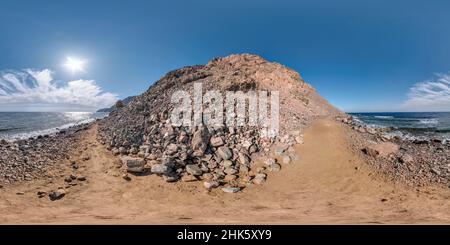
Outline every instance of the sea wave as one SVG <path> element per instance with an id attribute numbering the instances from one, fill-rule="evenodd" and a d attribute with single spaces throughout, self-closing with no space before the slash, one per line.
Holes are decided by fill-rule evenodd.
<path id="1" fill-rule="evenodd" d="M 47 129 L 32 131 L 31 132 L 17 133 L 6 137 L 5 140 L 10 141 L 14 141 L 23 139 L 27 139 L 39 136 L 40 135 L 51 135 L 55 134 L 60 131 L 71 127 L 83 124 L 90 123 L 96 120 L 95 118 L 90 118 L 77 122 L 65 124 L 61 126 Z"/>
<path id="2" fill-rule="evenodd" d="M 374 116 L 374 118 L 381 119 L 394 119 L 394 116 Z"/>
<path id="3" fill-rule="evenodd" d="M 25 130 L 19 130 L 22 132 L 13 132 L 21 128 L 13 127 L 5 127 L 3 131 L 0 128 L 0 139 L 4 139 L 8 141 L 14 141 L 22 139 L 26 139 L 36 137 L 40 135 L 51 135 L 55 134 L 60 131 L 77 125 L 83 124 L 90 123 L 98 119 L 104 118 L 109 114 L 105 113 L 97 113 L 75 112 L 66 112 L 62 114 L 66 118 L 61 121 L 62 125 L 53 125 L 48 128 L 44 128 L 31 130 L 26 130 L 25 131 L 26 127 L 22 128 Z M 58 119 L 51 119 L 54 120 L 60 120 Z"/>
<path id="4" fill-rule="evenodd" d="M 436 118 L 431 118 L 429 119 L 421 119 L 418 121 L 422 124 L 431 125 L 429 124 L 433 125 L 437 125 L 439 122 L 440 121 Z"/>

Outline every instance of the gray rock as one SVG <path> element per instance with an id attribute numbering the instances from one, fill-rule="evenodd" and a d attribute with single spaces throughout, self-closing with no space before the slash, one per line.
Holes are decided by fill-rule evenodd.
<path id="1" fill-rule="evenodd" d="M 169 172 L 169 167 L 167 165 L 161 164 L 156 164 L 151 166 L 151 172 L 155 174 L 165 174 Z"/>
<path id="2" fill-rule="evenodd" d="M 138 158 L 127 156 L 125 156 L 121 158 L 122 163 L 125 165 L 128 172 L 132 172 L 139 173 L 144 171 L 145 161 L 143 158 Z"/>
<path id="3" fill-rule="evenodd" d="M 188 164 L 190 165 L 186 165 L 186 172 L 193 175 L 198 176 L 203 174 L 203 172 L 198 166 L 193 164 Z"/>
<path id="4" fill-rule="evenodd" d="M 229 148 L 225 146 L 222 146 L 218 148 L 217 151 L 218 156 L 222 158 L 224 160 L 229 160 L 232 156 L 232 152 Z"/>

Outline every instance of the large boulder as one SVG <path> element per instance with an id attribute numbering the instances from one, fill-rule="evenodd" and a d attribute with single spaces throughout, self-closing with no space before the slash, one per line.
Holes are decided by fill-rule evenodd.
<path id="1" fill-rule="evenodd" d="M 389 142 L 383 142 L 385 143 L 380 143 L 368 146 L 362 150 L 368 155 L 374 157 L 388 157 L 388 156 L 397 154 L 399 150 L 399 146 L 393 143 Z"/>
<path id="2" fill-rule="evenodd" d="M 208 130 L 204 127 L 199 127 L 195 132 L 193 136 L 191 144 L 192 148 L 194 151 L 198 151 L 202 153 L 204 153 L 207 148 L 210 137 Z"/>

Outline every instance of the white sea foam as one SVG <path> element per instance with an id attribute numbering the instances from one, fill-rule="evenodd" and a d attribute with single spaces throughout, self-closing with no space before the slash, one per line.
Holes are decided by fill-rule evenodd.
<path id="1" fill-rule="evenodd" d="M 431 125 L 437 125 L 439 122 L 440 121 L 436 118 L 432 118 L 430 119 L 421 119 L 418 121 L 422 124 Z"/>
<path id="2" fill-rule="evenodd" d="M 74 126 L 92 122 L 95 121 L 95 118 L 90 118 L 77 122 L 65 124 L 61 126 L 42 130 L 38 130 L 30 132 L 21 133 L 17 133 L 6 137 L 5 140 L 9 141 L 13 141 L 23 139 L 27 139 L 41 135 L 53 135 L 60 131 Z"/>
<path id="3" fill-rule="evenodd" d="M 394 117 L 392 116 L 374 116 L 374 118 L 381 119 L 394 119 Z"/>

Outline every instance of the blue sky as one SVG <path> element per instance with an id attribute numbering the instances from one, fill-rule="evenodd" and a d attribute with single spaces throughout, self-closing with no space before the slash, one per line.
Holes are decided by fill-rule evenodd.
<path id="1" fill-rule="evenodd" d="M 224 1 L 172 1 L 130 0 L 126 1 L 42 0 L 38 1 L 2 0 L 0 4 L 0 80 L 0 84 L 31 77 L 29 83 L 45 87 L 39 91 L 33 90 L 31 85 L 15 91 L 0 92 L 0 110 L 35 110 L 39 108 L 55 108 L 72 109 L 80 104 L 87 109 L 104 106 L 116 97 L 122 98 L 141 93 L 168 71 L 187 65 L 204 64 L 214 57 L 244 52 L 258 54 L 269 60 L 279 62 L 296 70 L 328 100 L 339 108 L 348 111 L 450 110 L 450 13 L 450 2 L 444 1 L 251 1 L 228 0 Z M 76 57 L 86 62 L 83 72 L 71 73 L 63 65 L 67 57 Z M 63 99 L 68 96 L 73 96 L 70 91 L 84 93 L 74 100 Z M 41 82 L 36 80 L 36 74 L 40 75 Z"/>

